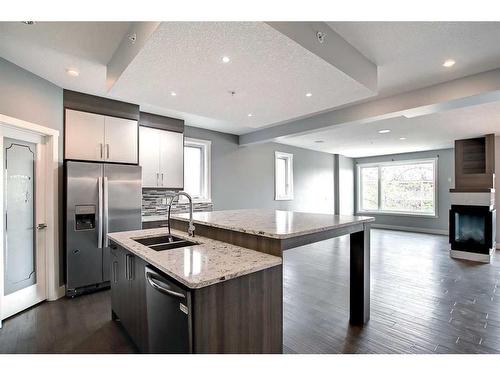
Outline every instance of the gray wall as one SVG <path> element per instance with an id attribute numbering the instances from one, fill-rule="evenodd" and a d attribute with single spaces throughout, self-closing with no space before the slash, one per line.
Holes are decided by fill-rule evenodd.
<path id="1" fill-rule="evenodd" d="M 208 140 L 212 140 L 212 183 L 211 187 L 214 210 L 238 209 L 243 208 L 263 208 L 286 209 L 314 212 L 326 212 L 333 213 L 333 155 L 275 143 L 261 144 L 243 147 L 238 146 L 238 136 L 191 127 L 186 127 L 185 135 L 189 137 Z M 294 173 L 294 199 L 290 201 L 274 201 L 274 151 L 293 153 Z"/>
<path id="2" fill-rule="evenodd" d="M 339 165 L 339 171 L 338 175 L 339 183 L 339 211 L 338 211 L 340 215 L 352 215 L 354 212 L 354 202 L 355 198 L 354 193 L 354 159 L 339 155 L 338 161 Z"/>
<path id="3" fill-rule="evenodd" d="M 390 155 L 361 158 L 355 159 L 355 164 L 362 163 L 381 162 L 395 160 L 408 160 L 430 158 L 438 156 L 438 217 L 434 218 L 412 216 L 379 214 L 381 215 L 370 215 L 376 217 L 376 224 L 381 224 L 386 225 L 443 231 L 448 231 L 448 213 L 450 206 L 450 197 L 449 190 L 454 180 L 454 149 L 444 149 L 440 150 Z M 357 173 L 355 173 L 355 193 L 357 190 Z M 357 199 L 355 199 L 355 208 L 357 211 Z"/>
<path id="4" fill-rule="evenodd" d="M 9 116 L 55 129 L 59 131 L 59 159 L 60 163 L 59 174 L 59 192 L 60 223 L 62 226 L 62 164 L 63 156 L 62 152 L 63 148 L 63 90 L 59 87 L 11 63 L 4 59 L 0 58 L 0 113 Z M 60 230 L 61 235 L 59 248 L 61 260 L 63 255 L 62 236 L 62 230 Z M 61 284 L 63 281 L 63 269 L 64 265 L 60 260 L 60 276 Z"/>

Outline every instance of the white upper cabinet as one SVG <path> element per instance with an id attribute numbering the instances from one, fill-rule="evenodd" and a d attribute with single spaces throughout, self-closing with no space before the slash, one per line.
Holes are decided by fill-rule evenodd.
<path id="1" fill-rule="evenodd" d="M 174 132 L 140 126 L 140 141 L 139 162 L 142 167 L 143 175 L 143 187 L 162 187 L 176 189 L 182 189 L 184 180 L 184 137 L 182 133 Z"/>
<path id="2" fill-rule="evenodd" d="M 178 188 L 182 189 L 184 186 L 184 137 L 182 133 L 163 131 L 160 137 L 160 180 L 161 186 L 172 188 Z"/>
<path id="3" fill-rule="evenodd" d="M 139 162 L 142 167 L 142 179 L 144 187 L 158 187 L 160 182 L 159 180 L 160 166 L 159 168 L 160 156 L 159 141 L 158 130 L 151 128 L 140 126 L 139 129 Z"/>
<path id="4" fill-rule="evenodd" d="M 66 109 L 65 114 L 65 159 L 127 163 L 134 164 L 138 162 L 138 125 L 137 121 L 78 111 Z"/>
<path id="5" fill-rule="evenodd" d="M 82 160 L 99 161 L 103 160 L 104 154 L 104 120 L 105 116 L 84 112 L 66 109 L 65 114 L 65 158 L 68 159 Z"/>
<path id="6" fill-rule="evenodd" d="M 138 162 L 138 121 L 107 116 L 105 116 L 105 132 L 106 160 L 123 163 L 131 163 L 133 164 Z"/>

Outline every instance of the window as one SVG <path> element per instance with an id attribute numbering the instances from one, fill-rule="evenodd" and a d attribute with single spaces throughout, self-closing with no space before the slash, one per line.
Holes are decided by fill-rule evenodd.
<path id="1" fill-rule="evenodd" d="M 291 154 L 275 151 L 275 200 L 293 200 L 293 155 Z"/>
<path id="2" fill-rule="evenodd" d="M 403 161 L 363 164 L 358 165 L 358 212 L 414 214 L 412 215 L 436 216 L 437 167 L 436 159 L 424 159 L 426 160 Z"/>
<path id="3" fill-rule="evenodd" d="M 210 189 L 210 165 L 211 145 L 210 141 L 186 138 L 185 137 L 184 148 L 184 191 L 191 195 L 195 201 L 201 201 L 205 202 L 211 200 Z"/>

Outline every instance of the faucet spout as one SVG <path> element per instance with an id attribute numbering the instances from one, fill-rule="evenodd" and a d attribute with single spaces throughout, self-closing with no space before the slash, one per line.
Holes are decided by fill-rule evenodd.
<path id="1" fill-rule="evenodd" d="M 171 199 L 168 208 L 168 223 L 169 235 L 170 233 L 170 216 L 171 206 L 175 198 L 179 198 L 182 195 L 186 197 L 188 199 L 189 203 L 189 211 L 190 217 L 189 215 L 188 234 L 189 236 L 194 237 L 195 227 L 193 221 L 193 205 L 192 198 L 188 193 L 184 192 L 180 191 L 182 192 L 177 192 Z"/>

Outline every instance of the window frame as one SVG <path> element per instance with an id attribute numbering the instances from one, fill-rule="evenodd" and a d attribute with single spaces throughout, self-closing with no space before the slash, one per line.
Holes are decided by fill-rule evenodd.
<path id="1" fill-rule="evenodd" d="M 274 163 L 275 197 L 275 201 L 286 201 L 294 199 L 294 194 L 293 171 L 293 154 L 279 151 L 275 151 L 274 156 Z M 287 194 L 282 196 L 278 194 L 277 164 L 279 159 L 286 159 L 286 175 L 285 179 L 288 184 Z"/>
<path id="2" fill-rule="evenodd" d="M 424 217 L 431 218 L 438 218 L 439 203 L 438 202 L 438 157 L 433 158 L 413 159 L 397 160 L 381 162 L 359 163 L 357 165 L 356 180 L 357 178 L 356 191 L 356 214 L 367 214 L 380 215 Z M 433 164 L 434 176 L 433 175 L 434 183 L 433 195 L 434 201 L 434 213 L 426 213 L 398 211 L 384 210 L 380 209 L 382 201 L 381 176 L 381 167 L 385 166 L 406 165 L 428 163 L 430 162 Z M 361 173 L 362 169 L 368 167 L 378 167 L 378 210 L 362 210 L 362 180 Z"/>
<path id="3" fill-rule="evenodd" d="M 212 203 L 211 196 L 211 148 L 212 142 L 209 140 L 198 139 L 185 137 L 184 140 L 183 153 L 186 147 L 195 147 L 201 149 L 202 166 L 201 170 L 203 174 L 201 177 L 201 189 L 203 193 L 201 197 L 192 197 L 193 202 L 200 203 Z M 186 172 L 184 166 L 184 174 Z"/>

